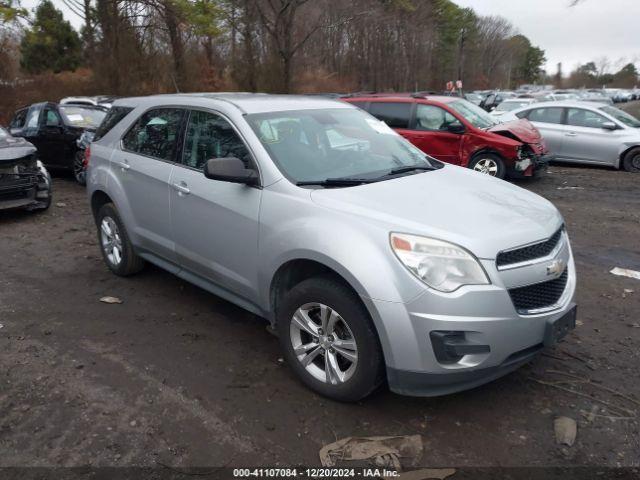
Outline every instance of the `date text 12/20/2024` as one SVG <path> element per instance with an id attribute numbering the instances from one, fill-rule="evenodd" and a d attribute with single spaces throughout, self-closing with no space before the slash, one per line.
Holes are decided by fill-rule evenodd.
<path id="1" fill-rule="evenodd" d="M 309 468 L 293 467 L 291 468 L 239 468 L 233 469 L 233 477 L 236 478 L 391 478 L 398 477 L 400 473 L 396 470 L 383 468 Z"/>

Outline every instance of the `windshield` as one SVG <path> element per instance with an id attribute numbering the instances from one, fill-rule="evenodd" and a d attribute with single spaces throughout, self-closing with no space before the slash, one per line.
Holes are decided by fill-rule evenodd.
<path id="1" fill-rule="evenodd" d="M 59 108 L 65 119 L 65 123 L 74 127 L 87 128 L 97 128 L 100 124 L 106 115 L 105 111 L 99 109 L 87 108 L 83 106 L 60 105 Z"/>
<path id="2" fill-rule="evenodd" d="M 431 168 L 439 163 L 426 155 L 392 130 L 385 123 L 358 109 L 337 108 L 275 112 L 247 115 L 246 119 L 283 174 L 295 182 L 313 182 L 339 178 L 376 179 L 394 170 L 404 167 Z"/>
<path id="3" fill-rule="evenodd" d="M 599 108 L 606 113 L 613 117 L 620 122 L 630 127 L 640 128 L 640 120 L 629 114 L 617 108 L 610 106 L 604 106 Z"/>
<path id="4" fill-rule="evenodd" d="M 448 106 L 465 118 L 469 123 L 478 128 L 488 128 L 500 123 L 484 110 L 478 106 L 477 106 L 472 103 L 465 100 L 458 100 L 449 103 Z"/>

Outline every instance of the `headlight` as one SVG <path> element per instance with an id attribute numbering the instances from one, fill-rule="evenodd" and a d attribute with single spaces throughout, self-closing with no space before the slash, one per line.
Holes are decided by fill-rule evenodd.
<path id="1" fill-rule="evenodd" d="M 395 254 L 408 270 L 430 287 L 443 292 L 452 292 L 464 285 L 485 285 L 490 284 L 488 277 L 475 257 L 463 248 L 450 243 L 425 237 L 406 234 L 392 233 L 390 236 L 391 246 Z"/>

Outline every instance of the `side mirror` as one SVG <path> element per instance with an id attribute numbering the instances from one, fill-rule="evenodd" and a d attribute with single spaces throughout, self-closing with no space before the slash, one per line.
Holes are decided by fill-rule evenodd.
<path id="1" fill-rule="evenodd" d="M 618 126 L 613 122 L 609 122 L 611 121 L 602 123 L 601 127 L 604 129 L 609 130 L 614 130 L 618 129 Z"/>
<path id="2" fill-rule="evenodd" d="M 465 133 L 466 129 L 464 125 L 461 123 L 457 122 L 455 123 L 451 123 L 447 125 L 447 131 L 451 133 L 457 134 L 461 134 Z"/>
<path id="3" fill-rule="evenodd" d="M 259 178 L 257 174 L 254 170 L 246 169 L 244 162 L 235 157 L 218 158 L 211 159 L 206 162 L 204 168 L 204 173 L 205 177 L 215 180 L 251 185 L 259 185 Z"/>

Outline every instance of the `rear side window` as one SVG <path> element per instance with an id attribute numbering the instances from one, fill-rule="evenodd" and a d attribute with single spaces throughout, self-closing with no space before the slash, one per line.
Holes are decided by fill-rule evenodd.
<path id="1" fill-rule="evenodd" d="M 531 110 L 527 117 L 529 121 L 536 122 L 555 124 L 562 124 L 563 108 L 555 107 L 550 107 L 548 108 L 539 108 Z"/>
<path id="2" fill-rule="evenodd" d="M 124 137 L 122 142 L 125 150 L 163 160 L 174 161 L 177 147 L 178 136 L 184 115 L 185 111 L 181 109 L 169 108 L 151 110 L 143 114 Z"/>
<path id="3" fill-rule="evenodd" d="M 126 116 L 134 109 L 130 107 L 115 106 L 110 109 L 101 123 L 98 127 L 95 134 L 93 141 L 97 141 L 103 137 L 114 127 Z"/>
<path id="4" fill-rule="evenodd" d="M 410 120 L 412 103 L 401 103 L 379 102 L 372 102 L 370 105 L 369 113 L 386 123 L 390 127 L 395 128 L 408 129 Z"/>
<path id="5" fill-rule="evenodd" d="M 27 118 L 27 122 L 26 127 L 29 128 L 36 128 L 38 127 L 38 123 L 41 111 L 42 111 L 42 107 L 40 104 L 39 106 L 35 106 L 30 108 Z"/>
<path id="6" fill-rule="evenodd" d="M 21 128 L 25 126 L 28 109 L 24 109 L 19 111 L 15 114 L 15 115 L 10 124 L 10 128 Z"/>

